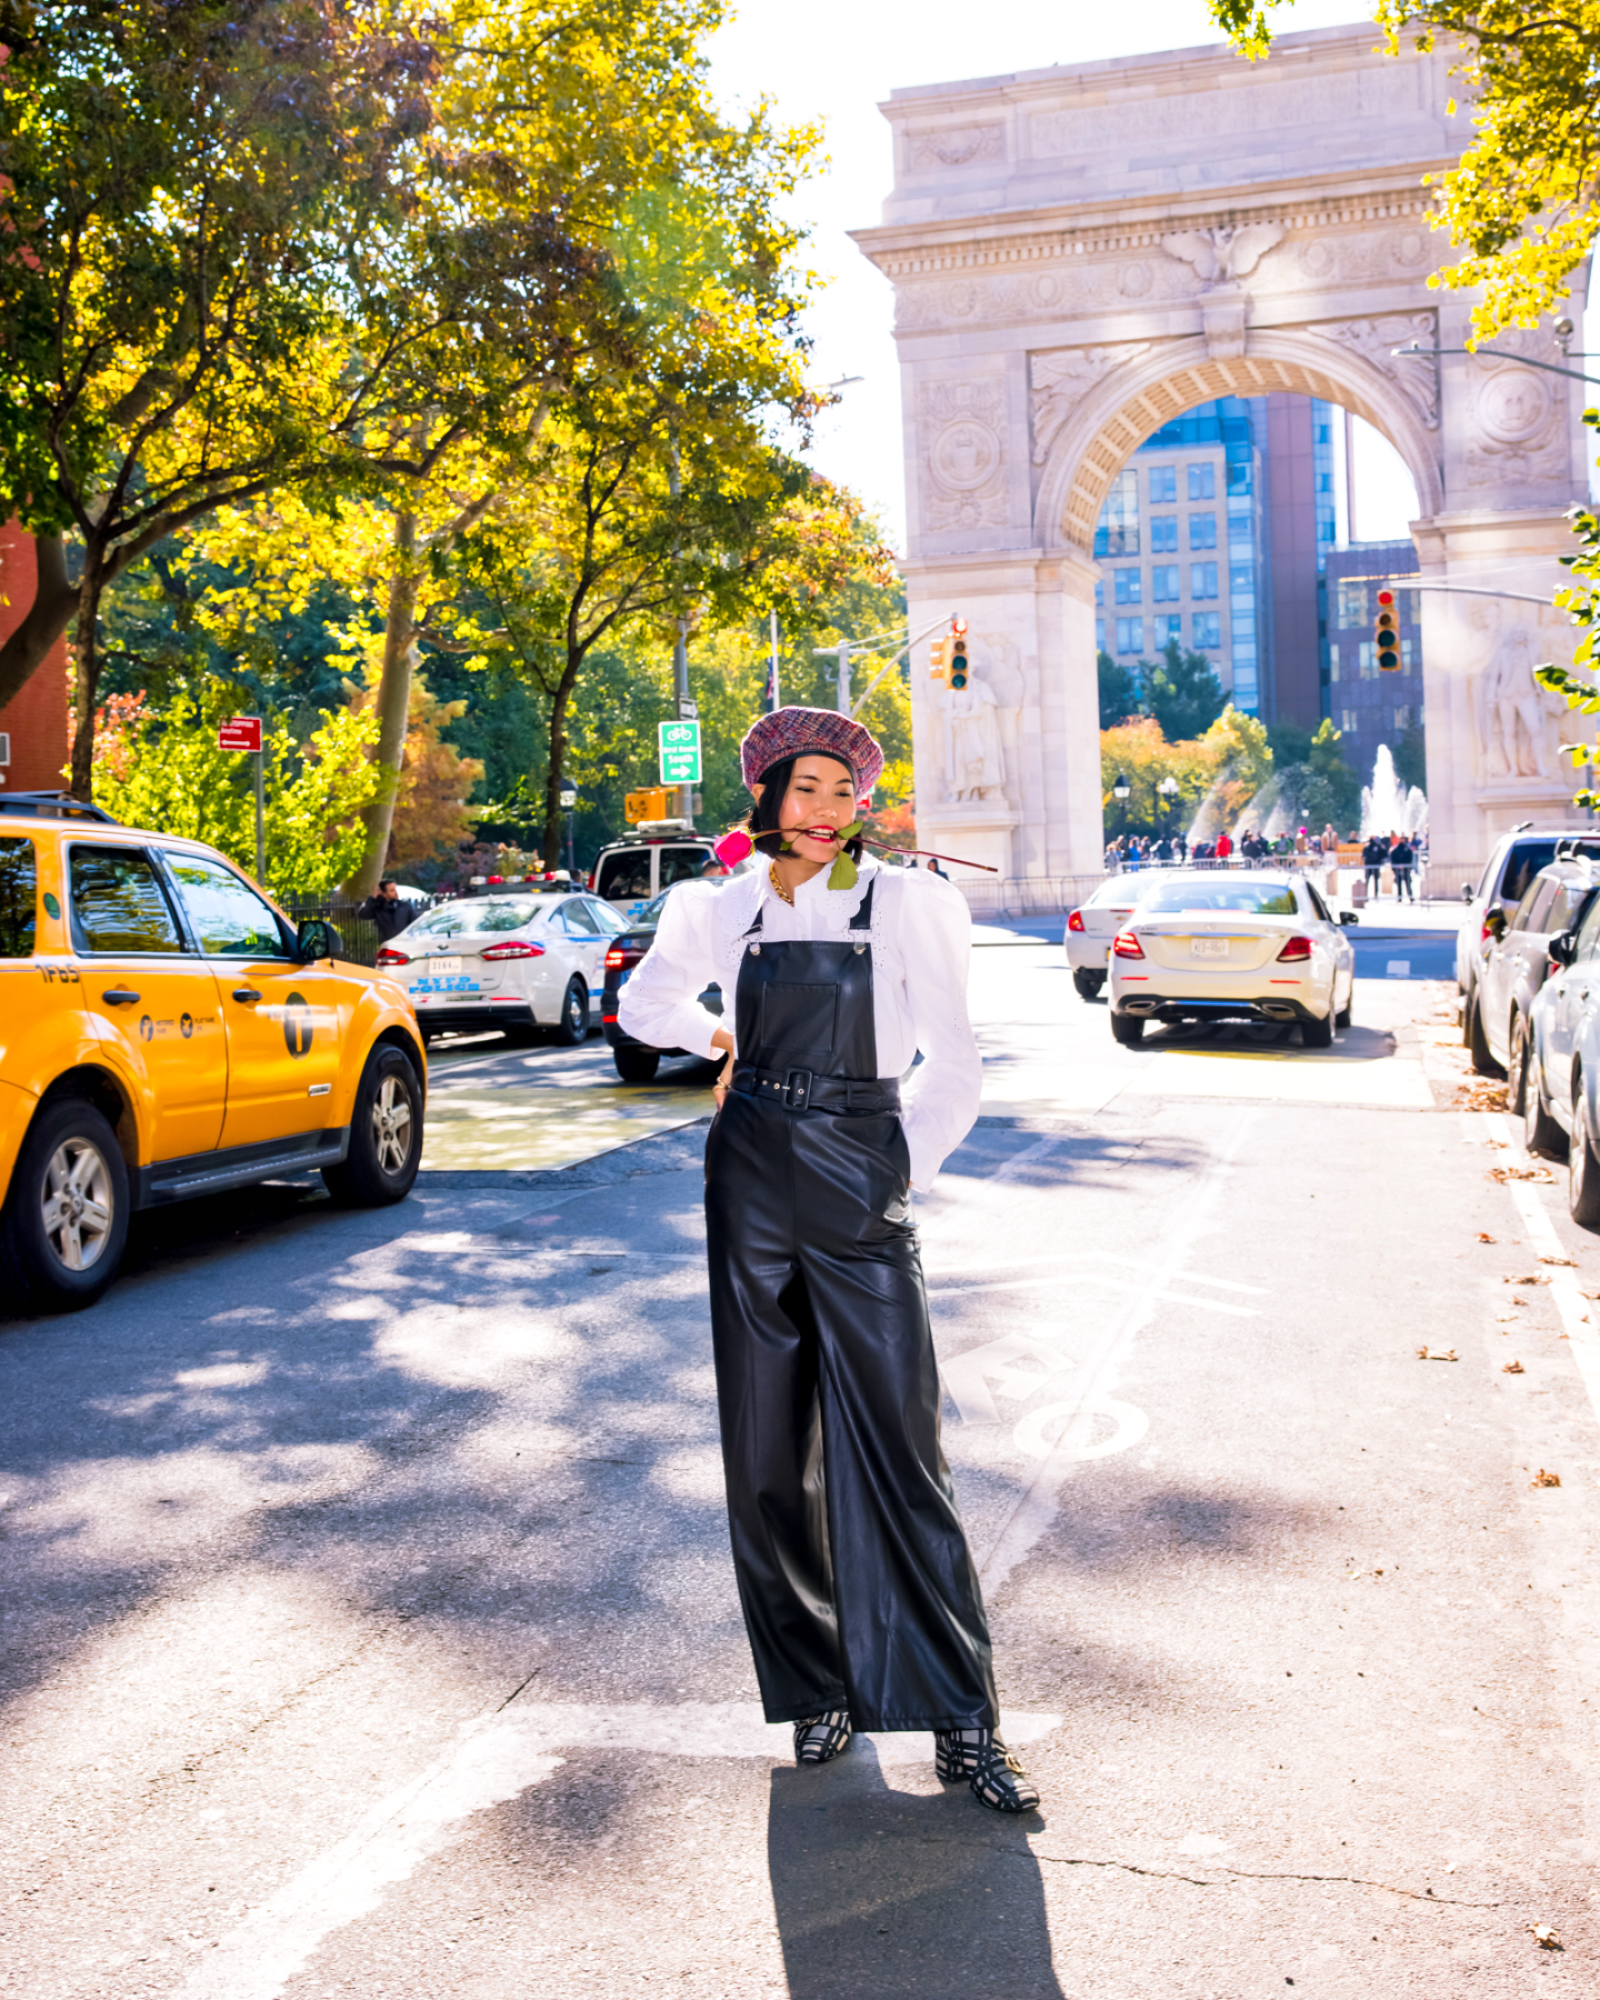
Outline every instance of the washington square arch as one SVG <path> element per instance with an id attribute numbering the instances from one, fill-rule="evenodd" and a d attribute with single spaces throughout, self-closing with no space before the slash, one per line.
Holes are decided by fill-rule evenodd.
<path id="1" fill-rule="evenodd" d="M 1219 46 L 895 92 L 884 109 L 893 131 L 895 180 L 881 223 L 855 240 L 894 286 L 904 416 L 911 630 L 958 610 L 970 623 L 974 686 L 962 697 L 929 680 L 919 645 L 912 677 L 919 844 L 991 864 L 1007 879 L 1095 874 L 1103 865 L 1096 674 L 1094 530 L 1111 482 L 1136 448 L 1160 426 L 1208 399 L 1288 391 L 1328 400 L 1371 422 L 1402 455 L 1420 502 L 1412 530 L 1424 579 L 1545 594 L 1561 581 L 1555 558 L 1573 546 L 1564 511 L 1588 491 L 1581 385 L 1521 364 L 1563 361 L 1546 328 L 1502 336 L 1490 354 L 1395 358 L 1395 347 L 1465 348 L 1470 301 L 1426 284 L 1449 246 L 1428 224 L 1424 175 L 1449 165 L 1465 141 L 1442 56 L 1375 53 L 1376 30 L 1365 25 L 1284 36 L 1261 64 Z M 1572 628 L 1549 605 L 1468 594 L 1420 592 L 1433 855 L 1462 866 L 1484 858 L 1497 831 L 1526 819 L 1574 820 L 1562 705 L 1530 682 L 1532 663 L 1572 659 Z"/>

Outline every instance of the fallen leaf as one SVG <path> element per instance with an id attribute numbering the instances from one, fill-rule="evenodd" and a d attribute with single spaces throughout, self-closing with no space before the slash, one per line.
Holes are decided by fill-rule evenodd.
<path id="1" fill-rule="evenodd" d="M 1442 1350 L 1426 1346 L 1417 1349 L 1417 1358 L 1427 1361 L 1442 1361 L 1455 1362 L 1458 1358 L 1456 1351 L 1452 1348 Z"/>
<path id="2" fill-rule="evenodd" d="M 1540 1168 L 1509 1166 L 1496 1166 L 1488 1171 L 1487 1177 L 1502 1183 L 1513 1180 L 1528 1181 L 1553 1184 L 1556 1177 L 1546 1169 Z"/>
<path id="3" fill-rule="evenodd" d="M 1480 1243 L 1489 1244 L 1493 1244 L 1498 1241 L 1493 1235 L 1480 1230 L 1477 1234 L 1477 1239 Z"/>
<path id="4" fill-rule="evenodd" d="M 1502 1372 L 1519 1375 L 1526 1372 L 1519 1360 L 1513 1359 L 1502 1366 Z"/>
<path id="5" fill-rule="evenodd" d="M 1539 1924 L 1526 1926 L 1542 1949 L 1560 1950 L 1564 1948 L 1559 1932 L 1553 1926 Z"/>
<path id="6" fill-rule="evenodd" d="M 1521 1286 L 1530 1286 L 1550 1283 L 1549 1278 L 1542 1274 L 1536 1273 L 1521 1275 L 1509 1275 L 1503 1278 L 1502 1283 Z"/>
<path id="7" fill-rule="evenodd" d="M 1562 1483 L 1559 1475 L 1548 1471 L 1541 1467 L 1535 1478 L 1530 1483 L 1530 1489 L 1543 1488 L 1559 1488 Z"/>
<path id="8" fill-rule="evenodd" d="M 1541 1255 L 1538 1261 L 1542 1264 L 1550 1266 L 1563 1266 L 1577 1269 L 1577 1260 L 1569 1257 L 1559 1256 Z"/>

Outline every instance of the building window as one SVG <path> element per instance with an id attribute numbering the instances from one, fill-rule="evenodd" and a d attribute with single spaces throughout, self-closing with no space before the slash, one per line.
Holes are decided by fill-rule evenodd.
<path id="1" fill-rule="evenodd" d="M 1149 474 L 1150 498 L 1152 504 L 1172 503 L 1176 501 L 1176 467 L 1171 465 L 1151 467 Z"/>
<path id="2" fill-rule="evenodd" d="M 1409 705 L 1396 705 L 1393 710 L 1393 727 L 1397 732 L 1407 730 L 1413 726 L 1415 715 L 1413 707 Z"/>
<path id="3" fill-rule="evenodd" d="M 1172 553 L 1178 550 L 1178 516 L 1153 517 L 1151 524 L 1151 548 L 1153 553 Z"/>
<path id="4" fill-rule="evenodd" d="M 1253 595 L 1255 586 L 1255 568 L 1253 563 L 1236 563 L 1230 566 L 1230 590 L 1233 594 Z"/>
<path id="5" fill-rule="evenodd" d="M 1104 582 L 1103 577 L 1097 579 L 1095 587 L 1095 596 L 1094 601 L 1096 609 L 1103 609 L 1105 600 L 1104 595 Z"/>
<path id="6" fill-rule="evenodd" d="M 1221 645 L 1221 621 L 1219 612 L 1194 612 L 1192 616 L 1192 641 L 1196 649 L 1218 649 Z"/>
<path id="7" fill-rule="evenodd" d="M 1181 595 L 1180 580 L 1180 564 L 1154 566 L 1152 572 L 1152 600 L 1157 603 L 1179 601 Z"/>
<path id="8" fill-rule="evenodd" d="M 1218 596 L 1218 565 L 1214 562 L 1191 563 L 1191 597 L 1196 600 L 1213 599 Z"/>
<path id="9" fill-rule="evenodd" d="M 1193 514 L 1189 516 L 1189 545 L 1191 550 L 1208 550 L 1217 548 L 1217 516 L 1213 513 L 1203 514 Z"/>
<path id="10" fill-rule="evenodd" d="M 1182 638 L 1182 614 L 1164 614 L 1152 620 L 1154 643 L 1158 650 L 1170 642 L 1181 644 Z"/>
<path id="11" fill-rule="evenodd" d="M 1338 624 L 1343 628 L 1359 627 L 1369 623 L 1367 584 L 1359 582 L 1339 581 L 1338 586 Z"/>
<path id="12" fill-rule="evenodd" d="M 1401 637 L 1401 663 L 1403 672 L 1411 672 L 1413 665 L 1413 643 L 1412 639 Z"/>
<path id="13" fill-rule="evenodd" d="M 1144 649 L 1143 622 L 1142 617 L 1120 617 L 1116 620 L 1117 642 L 1117 653 L 1122 654 L 1141 654 Z"/>
<path id="14" fill-rule="evenodd" d="M 1139 604 L 1142 600 L 1141 571 L 1137 568 L 1120 568 L 1113 572 L 1115 602 L 1119 605 Z"/>
<path id="15" fill-rule="evenodd" d="M 1102 617 L 1096 617 L 1095 622 L 1095 641 L 1097 653 L 1104 652 L 1106 641 L 1106 620 Z"/>
<path id="16" fill-rule="evenodd" d="M 1377 679 L 1380 671 L 1376 660 L 1374 646 L 1371 641 L 1361 641 L 1358 649 L 1359 665 L 1358 670 L 1359 678 L 1366 680 Z"/>
<path id="17" fill-rule="evenodd" d="M 1140 553 L 1138 479 L 1136 471 L 1130 468 L 1118 474 L 1111 483 L 1096 529 L 1094 550 L 1095 556 L 1126 556 Z"/>
<path id="18" fill-rule="evenodd" d="M 1339 712 L 1339 722 L 1338 726 L 1342 734 L 1354 734 L 1358 728 L 1358 717 L 1356 712 L 1347 708 L 1342 708 Z"/>
<path id="19" fill-rule="evenodd" d="M 1339 650 L 1337 645 L 1329 644 L 1329 681 L 1337 683 L 1340 677 L 1339 666 Z"/>
<path id="20" fill-rule="evenodd" d="M 1246 458 L 1227 464 L 1227 490 L 1230 495 L 1246 495 L 1253 492 L 1252 466 Z"/>
<path id="21" fill-rule="evenodd" d="M 1215 499 L 1215 463 L 1210 461 L 1199 464 L 1190 463 L 1187 468 L 1188 497 L 1191 502 Z"/>

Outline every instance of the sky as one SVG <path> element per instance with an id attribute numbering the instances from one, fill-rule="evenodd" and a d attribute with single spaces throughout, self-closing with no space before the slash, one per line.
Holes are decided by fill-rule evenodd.
<path id="1" fill-rule="evenodd" d="M 908 12 L 849 0 L 813 0 L 801 9 L 772 0 L 748 0 L 711 43 L 712 87 L 729 110 L 769 95 L 786 123 L 822 122 L 829 165 L 800 192 L 795 213 L 812 226 L 809 264 L 832 281 L 811 310 L 812 379 L 821 385 L 860 375 L 818 425 L 812 463 L 865 498 L 898 550 L 904 547 L 903 467 L 899 383 L 890 286 L 852 244 L 847 231 L 876 223 L 893 178 L 889 128 L 876 106 L 897 88 L 1199 45 L 1220 40 L 1201 0 L 1137 0 L 1137 5 L 1099 9 L 927 0 Z M 1363 539 L 1403 538 L 1416 507 L 1412 482 L 1396 452 L 1363 423 L 1354 450 L 1357 531 Z M 1298 0 L 1276 16 L 1282 30 L 1312 29 L 1371 18 L 1359 0 Z"/>

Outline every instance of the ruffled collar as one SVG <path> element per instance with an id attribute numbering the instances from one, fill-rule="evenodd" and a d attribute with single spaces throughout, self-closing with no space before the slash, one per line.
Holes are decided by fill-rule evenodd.
<path id="1" fill-rule="evenodd" d="M 804 908 L 825 930 L 843 933 L 849 928 L 874 876 L 881 871 L 880 865 L 867 855 L 858 864 L 858 880 L 848 889 L 834 890 L 827 887 L 827 870 L 822 871 L 801 884 L 796 892 L 796 908 Z M 769 902 L 782 907 L 783 902 L 771 885 L 767 864 L 763 862 L 751 871 L 745 922 L 752 922 L 756 911 Z"/>

